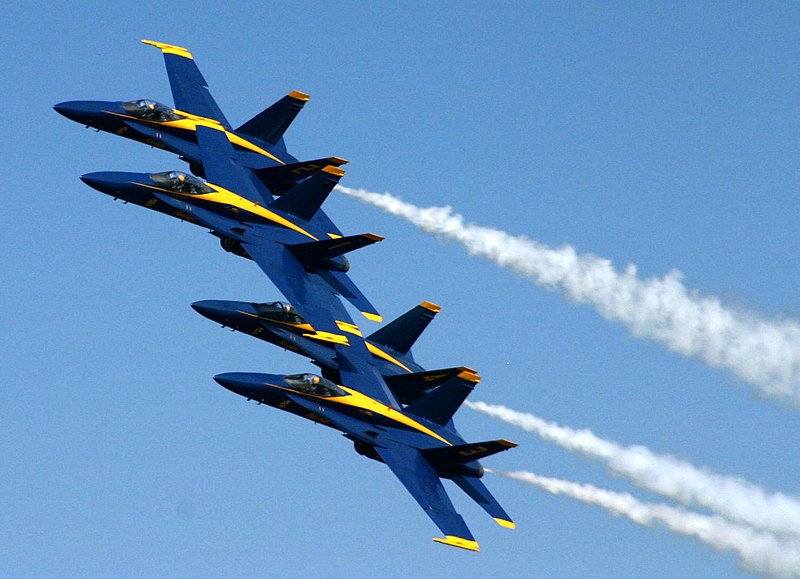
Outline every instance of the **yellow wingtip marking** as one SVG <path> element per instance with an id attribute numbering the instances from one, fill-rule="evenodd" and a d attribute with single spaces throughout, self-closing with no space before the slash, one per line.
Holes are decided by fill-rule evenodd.
<path id="1" fill-rule="evenodd" d="M 501 439 L 497 441 L 497 443 L 508 448 L 513 448 L 518 446 L 518 444 L 504 439 Z"/>
<path id="2" fill-rule="evenodd" d="M 422 307 L 434 313 L 435 314 L 440 312 L 441 311 L 441 307 L 436 304 L 435 304 L 431 302 L 425 301 L 420 304 L 420 307 Z"/>
<path id="3" fill-rule="evenodd" d="M 440 543 L 457 547 L 476 552 L 480 551 L 478 543 L 475 541 L 464 539 L 456 536 L 448 535 L 444 538 L 433 538 L 433 541 Z"/>
<path id="4" fill-rule="evenodd" d="M 499 518 L 494 518 L 495 521 L 501 526 L 505 528 L 513 529 L 517 528 L 514 522 L 506 520 Z"/>
<path id="5" fill-rule="evenodd" d="M 381 315 L 368 312 L 361 312 L 364 316 L 365 317 L 369 320 L 380 323 L 383 319 Z"/>
<path id="6" fill-rule="evenodd" d="M 377 242 L 381 241 L 385 238 L 383 237 L 375 234 L 369 233 L 365 233 L 367 234 L 363 234 L 363 237 L 367 239 L 374 241 L 372 242 Z"/>
<path id="7" fill-rule="evenodd" d="M 345 171 L 337 167 L 332 165 L 328 165 L 321 170 L 324 172 L 338 177 L 342 177 L 345 173 Z"/>
<path id="8" fill-rule="evenodd" d="M 309 100 L 309 95 L 300 91 L 293 90 L 286 96 L 288 96 L 297 100 L 300 100 L 305 102 Z"/>
<path id="9" fill-rule="evenodd" d="M 336 166 L 345 164 L 349 163 L 349 161 L 345 159 L 337 157 L 330 157 L 326 159 L 329 163 Z"/>
<path id="10" fill-rule="evenodd" d="M 191 53 L 185 48 L 155 41 L 147 40 L 143 39 L 142 42 L 146 44 L 154 46 L 162 50 L 162 52 L 167 53 L 173 54 L 184 57 L 189 59 L 193 59 Z"/>

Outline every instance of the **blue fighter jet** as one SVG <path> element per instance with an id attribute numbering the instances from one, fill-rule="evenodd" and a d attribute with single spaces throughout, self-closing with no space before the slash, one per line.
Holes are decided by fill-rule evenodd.
<path id="1" fill-rule="evenodd" d="M 316 334 L 314 327 L 297 312 L 296 308 L 285 302 L 255 303 L 220 300 L 206 300 L 192 303 L 192 308 L 202 315 L 233 330 L 245 333 L 312 359 L 323 369 L 335 367 L 335 353 L 332 342 L 320 339 Z M 379 367 L 379 371 L 384 377 L 423 372 L 423 368 L 416 363 L 410 349 L 440 309 L 438 305 L 425 301 L 365 338 L 366 347 L 373 356 L 373 363 Z M 358 328 L 351 328 L 351 333 L 355 333 Z"/>
<path id="2" fill-rule="evenodd" d="M 349 264 L 346 253 L 383 239 L 375 234 L 344 236 L 320 210 L 321 205 L 344 173 L 340 168 L 329 166 L 307 178 L 277 199 L 258 190 L 249 172 L 239 165 L 232 145 L 223 131 L 201 125 L 196 132 L 208 182 L 178 171 L 147 174 L 143 173 L 104 172 L 83 175 L 81 179 L 92 187 L 110 195 L 206 227 L 219 238 L 224 249 L 255 261 L 285 296 L 300 307 L 303 315 L 314 323 L 317 333 L 343 345 L 348 339 L 339 332 L 352 332 L 353 325 L 334 294 L 342 295 L 370 320 L 381 321 L 381 317 L 373 306 L 347 275 Z M 332 320 L 331 312 L 342 314 Z"/>
<path id="3" fill-rule="evenodd" d="M 118 135 L 173 152 L 189 163 L 192 172 L 202 177 L 204 172 L 196 130 L 201 126 L 221 131 L 234 147 L 236 161 L 246 168 L 259 169 L 256 174 L 273 194 L 279 194 L 292 188 L 300 181 L 328 166 L 340 166 L 348 161 L 335 157 L 300 162 L 288 153 L 284 139 L 284 133 L 308 100 L 308 95 L 298 91 L 293 91 L 236 129 L 232 127 L 209 92 L 206 81 L 188 50 L 173 45 L 143 39 L 144 44 L 156 46 L 163 52 L 167 71 L 175 104 L 174 108 L 149 99 L 125 101 L 70 101 L 54 105 L 55 110 L 66 117 L 88 127 Z"/>
<path id="4" fill-rule="evenodd" d="M 440 479 L 449 478 L 488 513 L 501 527 L 514 528 L 514 523 L 480 479 L 484 471 L 479 459 L 515 447 L 515 443 L 504 440 L 467 443 L 456 430 L 452 417 L 479 380 L 475 372 L 465 369 L 403 408 L 381 395 L 382 389 L 374 387 L 381 378 L 365 358 L 366 350 L 336 345 L 335 347 L 340 378 L 337 382 L 315 374 L 279 375 L 247 373 L 226 373 L 215 376 L 217 382 L 234 393 L 300 416 L 340 431 L 353 442 L 358 453 L 387 465 L 445 536 L 434 541 L 478 552 L 479 547 L 463 519 L 456 511 Z"/>

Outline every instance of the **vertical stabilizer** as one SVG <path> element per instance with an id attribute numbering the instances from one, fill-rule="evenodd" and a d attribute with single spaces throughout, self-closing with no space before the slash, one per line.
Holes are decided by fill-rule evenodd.
<path id="1" fill-rule="evenodd" d="M 370 343 L 388 348 L 399 354 L 408 355 L 412 346 L 440 310 L 438 305 L 425 301 L 373 333 L 367 339 Z"/>
<path id="2" fill-rule="evenodd" d="M 455 377 L 410 404 L 406 408 L 406 412 L 425 418 L 442 426 L 446 425 L 479 381 L 481 377 L 466 368 Z"/>
<path id="3" fill-rule="evenodd" d="M 242 133 L 259 139 L 275 146 L 281 144 L 283 135 L 305 104 L 310 99 L 307 94 L 297 91 L 293 91 L 236 129 L 236 133 Z"/>

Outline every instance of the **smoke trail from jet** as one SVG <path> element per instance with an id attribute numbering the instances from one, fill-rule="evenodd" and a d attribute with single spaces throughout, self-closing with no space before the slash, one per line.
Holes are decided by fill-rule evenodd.
<path id="1" fill-rule="evenodd" d="M 505 268 L 513 270 L 545 288 L 559 290 L 577 303 L 591 303 L 606 319 L 622 323 L 637 337 L 654 340 L 683 355 L 698 357 L 713 367 L 728 369 L 744 381 L 757 386 L 761 395 L 790 401 L 800 407 L 800 323 L 795 320 L 764 320 L 750 313 L 726 309 L 716 297 L 704 297 L 682 285 L 680 272 L 673 270 L 661 278 L 638 279 L 636 267 L 630 264 L 623 273 L 615 270 L 610 260 L 589 254 L 579 254 L 569 245 L 554 249 L 522 236 L 514 236 L 499 230 L 465 222 L 463 216 L 453 212 L 450 207 L 417 207 L 388 194 L 337 186 L 339 191 L 406 219 L 425 231 L 462 244 L 470 254 L 482 256 Z"/>
<path id="2" fill-rule="evenodd" d="M 466 405 L 472 409 L 533 433 L 568 450 L 580 453 L 586 457 L 603 460 L 613 473 L 623 476 L 637 486 L 656 492 L 688 506 L 702 506 L 735 521 L 778 534 L 791 534 L 800 538 L 800 500 L 781 493 L 769 493 L 760 487 L 740 478 L 721 475 L 704 469 L 699 469 L 687 462 L 671 456 L 657 454 L 642 446 L 624 446 L 598 437 L 588 430 L 576 430 L 546 421 L 532 414 L 518 412 L 503 406 L 467 401 Z"/>
<path id="3" fill-rule="evenodd" d="M 800 542 L 731 522 L 720 516 L 708 516 L 663 504 L 641 502 L 630 494 L 615 492 L 584 484 L 547 477 L 524 471 L 511 472 L 491 471 L 497 474 L 537 487 L 554 495 L 562 494 L 583 502 L 602 507 L 615 516 L 623 515 L 632 521 L 644 526 L 663 525 L 671 531 L 684 535 L 694 537 L 720 551 L 735 551 L 739 556 L 741 566 L 749 571 L 781 577 L 800 577 Z"/>

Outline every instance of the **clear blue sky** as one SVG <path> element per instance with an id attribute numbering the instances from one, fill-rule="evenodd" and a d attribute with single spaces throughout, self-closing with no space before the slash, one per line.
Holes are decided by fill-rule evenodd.
<path id="1" fill-rule="evenodd" d="M 142 37 L 184 46 L 193 53 L 227 118 L 238 125 L 293 89 L 312 95 L 286 139 L 298 159 L 334 155 L 350 159 L 343 185 L 393 193 L 419 205 L 451 205 L 469 219 L 556 246 L 565 243 L 655 276 L 680 268 L 687 286 L 766 316 L 800 318 L 798 159 L 800 155 L 799 9 L 791 4 L 715 3 L 644 7 L 638 2 L 585 4 L 329 3 L 266 6 L 257 2 L 168 2 L 13 4 L 2 9 L 3 179 L 0 385 L 0 576 L 348 576 L 727 577 L 737 574 L 736 558 L 660 529 L 645 529 L 594 508 L 490 475 L 485 481 L 519 525 L 515 532 L 500 528 L 453 486 L 449 491 L 482 547 L 478 555 L 432 543 L 438 531 L 384 466 L 360 457 L 338 433 L 245 401 L 216 385 L 210 377 L 224 371 L 298 372 L 312 369 L 306 361 L 242 335 L 225 332 L 189 308 L 200 299 L 275 300 L 279 293 L 254 265 L 224 252 L 204 230 L 109 199 L 79 182 L 79 174 L 103 170 L 158 171 L 185 167 L 175 156 L 81 128 L 50 109 L 64 100 L 152 98 L 172 102 L 160 52 L 139 42 Z M 578 306 L 357 201 L 338 196 L 325 206 L 344 232 L 378 232 L 387 240 L 353 256 L 352 277 L 388 319 L 427 299 L 444 308 L 415 349 L 417 361 L 430 368 L 468 364 L 484 377 L 472 398 L 506 405 L 628 444 L 639 444 L 797 495 L 800 413 L 757 398 L 730 375 L 633 337 L 586 306 Z M 510 438 L 521 447 L 486 461 L 487 465 L 591 483 L 660 500 L 608 475 L 605 469 L 464 408 L 456 419 L 467 439 Z"/>

